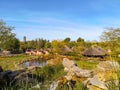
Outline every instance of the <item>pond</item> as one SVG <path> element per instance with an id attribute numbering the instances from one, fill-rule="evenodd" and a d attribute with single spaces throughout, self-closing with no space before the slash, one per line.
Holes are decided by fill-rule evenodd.
<path id="1" fill-rule="evenodd" d="M 42 67 L 46 65 L 47 61 L 45 60 L 32 60 L 24 62 L 19 65 L 21 68 L 26 68 L 31 66 L 35 66 Z"/>

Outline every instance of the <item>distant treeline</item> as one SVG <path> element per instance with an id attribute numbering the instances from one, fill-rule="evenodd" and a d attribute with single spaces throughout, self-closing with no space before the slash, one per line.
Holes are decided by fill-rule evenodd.
<path id="1" fill-rule="evenodd" d="M 26 50 L 30 49 L 35 50 L 48 49 L 48 48 L 52 50 L 53 53 L 59 53 L 68 52 L 72 52 L 70 51 L 74 52 L 72 54 L 76 53 L 80 53 L 87 48 L 92 46 L 93 47 L 99 46 L 105 49 L 106 50 L 110 49 L 112 52 L 112 54 L 120 54 L 120 28 L 106 28 L 106 30 L 101 34 L 100 39 L 102 41 L 86 41 L 82 38 L 80 37 L 79 36 L 77 40 L 72 41 L 71 38 L 67 37 L 65 39 L 61 40 L 56 40 L 50 41 L 42 38 L 34 39 L 36 40 L 24 41 L 25 40 L 21 41 L 20 40 L 16 38 L 16 34 L 11 31 L 15 29 L 13 28 L 15 27 L 7 26 L 4 21 L 0 20 L 0 50 L 8 50 L 14 52 L 24 52 Z M 72 53 L 68 53 L 70 54 Z"/>

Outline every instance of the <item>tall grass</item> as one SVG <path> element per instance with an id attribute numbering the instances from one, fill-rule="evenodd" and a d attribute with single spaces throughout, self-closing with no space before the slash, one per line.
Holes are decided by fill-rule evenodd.
<path id="1" fill-rule="evenodd" d="M 54 81 L 59 77 L 63 75 L 64 75 L 63 67 L 62 64 L 59 64 L 55 66 L 49 66 L 47 65 L 39 69 L 38 69 L 32 73 L 32 77 L 30 78 L 34 79 L 34 82 L 33 83 L 29 83 L 28 77 L 26 77 L 26 82 L 24 81 L 15 82 L 17 81 L 11 81 L 10 83 L 3 86 L 2 85 L 0 89 L 5 90 L 37 90 L 36 85 L 39 84 L 40 90 L 49 90 L 49 87 L 52 81 Z M 33 87 L 35 88 L 32 88 Z"/>
<path id="2" fill-rule="evenodd" d="M 117 70 L 115 71 L 117 75 L 118 80 L 113 80 L 113 79 L 109 81 L 106 83 L 106 88 L 107 86 L 108 90 L 120 90 L 120 67 L 119 69 L 115 69 Z M 119 58 L 115 55 L 114 56 L 110 56 L 111 61 L 115 61 L 119 63 L 120 62 Z M 114 66 L 115 68 L 115 65 Z"/>

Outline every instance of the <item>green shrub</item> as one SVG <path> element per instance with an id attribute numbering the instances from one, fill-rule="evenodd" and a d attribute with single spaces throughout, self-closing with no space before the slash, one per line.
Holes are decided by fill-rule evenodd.
<path id="1" fill-rule="evenodd" d="M 81 83 L 75 87 L 74 90 L 88 90 L 86 86 L 82 83 Z"/>

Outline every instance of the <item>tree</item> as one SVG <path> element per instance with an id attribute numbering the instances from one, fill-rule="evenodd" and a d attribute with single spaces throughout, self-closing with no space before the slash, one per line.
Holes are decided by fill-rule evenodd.
<path id="1" fill-rule="evenodd" d="M 107 28 L 107 30 L 103 32 L 100 38 L 101 38 L 101 40 L 105 42 L 106 44 L 107 42 L 107 47 L 113 51 L 113 54 L 117 54 L 120 53 L 120 48 L 119 50 L 120 44 L 120 28 Z"/>
<path id="2" fill-rule="evenodd" d="M 50 48 L 51 46 L 51 42 L 50 44 L 49 39 L 45 44 L 45 48 Z"/>
<path id="3" fill-rule="evenodd" d="M 51 46 L 53 49 L 54 54 L 55 53 L 60 53 L 64 51 L 61 51 L 61 48 L 63 48 L 65 44 L 64 43 L 64 42 L 56 40 L 54 40 L 51 42 Z"/>
<path id="4" fill-rule="evenodd" d="M 64 42 L 70 42 L 71 39 L 68 37 L 64 39 Z"/>
<path id="5" fill-rule="evenodd" d="M 0 48 L 2 49 L 9 50 L 7 49 L 12 50 L 17 48 L 18 50 L 19 46 L 19 40 L 15 38 L 15 33 L 12 33 L 12 31 L 14 28 L 15 27 L 7 26 L 6 27 L 6 23 L 1 20 L 0 21 Z"/>
<path id="6" fill-rule="evenodd" d="M 83 39 L 79 37 L 77 40 L 77 42 L 84 42 L 84 39 Z"/>
<path id="7" fill-rule="evenodd" d="M 101 36 L 100 37 L 102 41 L 115 41 L 119 39 L 120 39 L 120 28 L 107 28 L 107 30 L 103 32 Z"/>
<path id="8" fill-rule="evenodd" d="M 8 44 L 4 46 L 4 49 L 12 51 L 18 51 L 20 46 L 20 41 L 16 38 L 15 38 L 11 40 Z"/>

